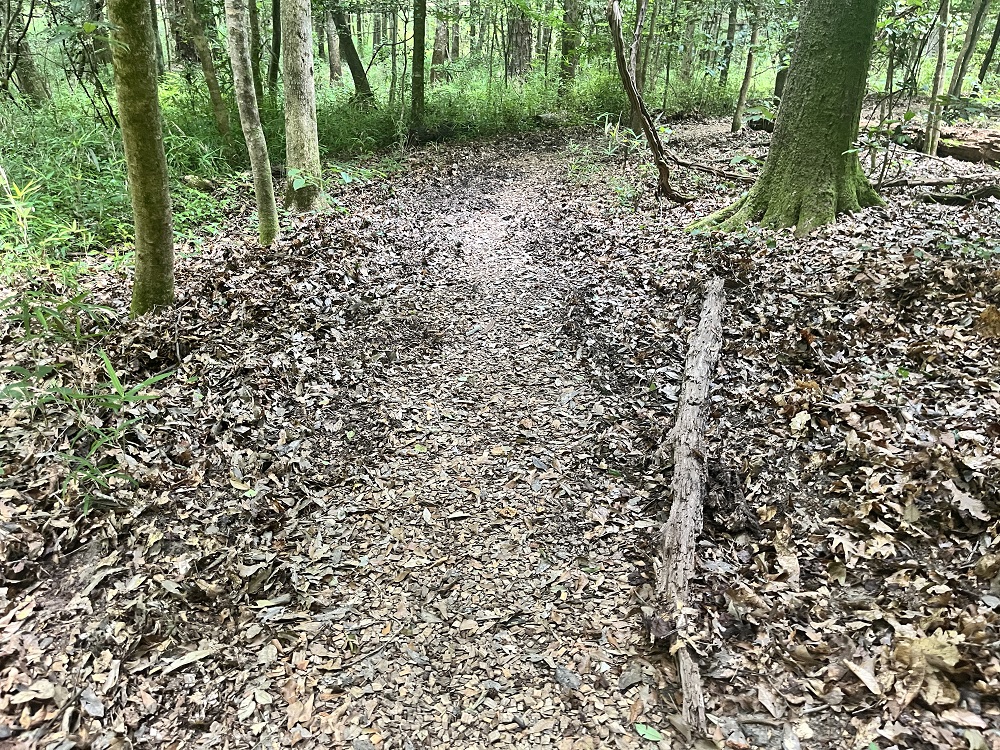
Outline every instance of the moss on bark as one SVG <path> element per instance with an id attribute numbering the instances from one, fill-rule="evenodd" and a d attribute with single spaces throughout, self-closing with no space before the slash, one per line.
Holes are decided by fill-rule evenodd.
<path id="1" fill-rule="evenodd" d="M 862 172 L 855 146 L 880 0 L 806 0 L 800 18 L 798 35 L 769 153 L 760 177 L 747 194 L 732 205 L 693 224 L 692 228 L 731 231 L 744 227 L 747 222 L 760 222 L 773 228 L 794 226 L 801 235 L 833 220 L 837 214 L 883 203 Z"/>
<path id="2" fill-rule="evenodd" d="M 130 197 L 134 215 L 136 260 L 131 305 L 131 313 L 136 316 L 173 303 L 174 293 L 172 217 L 158 93 L 155 46 L 148 0 L 110 0 L 108 7 L 109 22 L 113 25 L 112 48 L 115 87 L 125 155 Z"/>

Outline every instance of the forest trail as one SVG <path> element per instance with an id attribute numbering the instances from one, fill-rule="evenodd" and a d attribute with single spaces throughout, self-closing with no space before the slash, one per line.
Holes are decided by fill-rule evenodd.
<path id="1" fill-rule="evenodd" d="M 600 151 L 601 137 L 572 131 L 470 146 L 426 149 L 392 174 L 336 195 L 344 211 L 293 219 L 281 243 L 265 252 L 234 232 L 180 258 L 176 309 L 130 323 L 115 271 L 94 272 L 91 300 L 117 310 L 119 326 L 99 340 L 126 386 L 169 370 L 150 400 L 85 415 L 101 430 L 136 425 L 93 459 L 121 470 L 96 489 L 59 460 L 80 416 L 73 404 L 49 403 L 42 421 L 25 409 L 5 411 L 0 449 L 12 472 L 0 496 L 10 605 L 0 619 L 6 690 L 0 702 L 0 748 L 210 747 L 393 750 L 551 747 L 566 750 L 686 748 L 673 659 L 647 633 L 658 626 L 653 561 L 671 467 L 661 448 L 671 423 L 688 335 L 696 324 L 707 276 L 722 272 L 731 288 L 707 434 L 710 483 L 693 597 L 696 647 L 706 683 L 712 747 L 833 749 L 881 743 L 959 750 L 979 731 L 1000 748 L 999 562 L 994 508 L 1000 501 L 1000 339 L 989 326 L 1000 298 L 997 212 L 988 204 L 955 211 L 902 198 L 800 239 L 763 233 L 723 240 L 684 232 L 685 224 L 734 197 L 723 188 L 683 207 L 653 201 L 646 167 Z M 671 146 L 717 164 L 763 155 L 765 134 L 729 135 L 723 122 L 678 127 Z M 72 364 L 82 389 L 101 391 L 104 367 L 88 338 L 85 346 L 45 340 L 44 355 Z M 8 361 L 36 361 L 38 341 L 20 338 Z M 678 189 L 706 190 L 702 178 L 686 174 Z M 86 516 L 62 481 L 95 504 Z M 986 229 L 955 242 L 968 225 Z"/>

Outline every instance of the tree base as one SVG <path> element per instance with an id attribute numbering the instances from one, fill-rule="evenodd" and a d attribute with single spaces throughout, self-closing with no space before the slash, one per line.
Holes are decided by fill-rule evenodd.
<path id="1" fill-rule="evenodd" d="M 796 227 L 795 236 L 804 236 L 820 226 L 833 222 L 838 214 L 885 204 L 868 182 L 859 166 L 846 177 L 839 180 L 830 177 L 823 179 L 816 175 L 791 175 L 792 179 L 770 181 L 765 173 L 751 189 L 733 204 L 689 225 L 689 230 L 710 230 L 730 232 L 744 229 L 748 223 L 758 222 L 764 226 L 774 228 Z"/>

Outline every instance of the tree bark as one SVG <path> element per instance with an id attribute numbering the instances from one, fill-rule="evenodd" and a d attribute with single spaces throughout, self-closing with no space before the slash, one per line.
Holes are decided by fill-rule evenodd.
<path id="1" fill-rule="evenodd" d="M 248 17 L 247 0 L 225 0 L 228 45 L 232 66 L 234 86 L 242 129 L 247 145 L 253 175 L 255 196 L 258 213 L 258 234 L 261 245 L 270 246 L 278 235 L 278 217 L 267 144 L 261 124 L 250 53 L 247 29 Z M 248 0 L 253 4 L 257 0 Z"/>
<path id="2" fill-rule="evenodd" d="M 164 64 L 164 56 L 163 47 L 159 35 L 157 7 L 156 0 L 149 0 L 151 18 L 152 30 L 155 42 L 157 68 L 158 74 L 162 75 L 165 69 Z"/>
<path id="3" fill-rule="evenodd" d="M 737 0 L 732 0 L 728 13 L 728 21 L 725 41 L 723 46 L 719 80 L 721 88 L 726 88 L 728 84 L 728 78 L 732 55 L 734 48 L 738 17 L 738 4 Z"/>
<path id="4" fill-rule="evenodd" d="M 333 10 L 333 15 L 339 38 L 339 52 L 350 70 L 355 90 L 355 102 L 360 106 L 374 106 L 375 98 L 368 79 L 364 65 L 360 58 L 352 37 L 350 25 L 342 9 L 338 7 Z"/>
<path id="5" fill-rule="evenodd" d="M 422 121 L 425 103 L 425 69 L 426 47 L 426 20 L 427 0 L 414 0 L 413 11 L 414 21 L 411 96 L 410 129 L 418 128 Z"/>
<path id="6" fill-rule="evenodd" d="M 322 178 L 317 130 L 310 0 L 283 0 L 281 10 L 281 24 L 284 40 L 284 49 L 282 57 L 282 74 L 284 81 L 287 184 L 285 197 L 286 205 L 300 211 L 308 211 L 315 207 L 320 194 Z"/>
<path id="7" fill-rule="evenodd" d="M 941 0 L 941 4 L 938 17 L 938 56 L 933 81 L 927 125 L 924 137 L 924 153 L 932 155 L 936 153 L 940 132 L 941 122 L 944 104 L 941 100 L 947 57 L 947 31 L 949 23 L 950 9 L 950 0 Z"/>
<path id="8" fill-rule="evenodd" d="M 205 35 L 202 24 L 194 6 L 194 0 L 182 0 L 189 35 L 193 43 L 203 71 L 209 93 L 213 115 L 217 129 L 223 135 L 227 135 L 229 131 L 229 119 L 228 110 L 222 95 L 213 58 L 211 47 Z"/>
<path id="9" fill-rule="evenodd" d="M 562 98 L 567 92 L 570 84 L 576 75 L 579 59 L 579 49 L 581 41 L 581 20 L 582 14 L 580 0 L 564 0 L 563 22 L 564 26 L 560 33 L 560 73 L 559 94 Z"/>
<path id="10" fill-rule="evenodd" d="M 452 9 L 451 34 L 451 38 L 449 48 L 449 58 L 454 61 L 460 59 L 460 36 L 461 20 L 460 5 L 458 0 L 455 0 Z"/>
<path id="11" fill-rule="evenodd" d="M 137 316 L 174 303 L 174 291 L 172 217 L 158 93 L 155 48 L 148 0 L 110 0 L 108 7 L 109 20 L 112 25 L 112 49 L 115 86 L 135 228 L 136 267 L 131 300 L 131 314 Z"/>
<path id="12" fill-rule="evenodd" d="M 261 66 L 262 49 L 260 31 L 260 21 L 257 0 L 249 0 L 249 52 L 251 71 L 255 94 L 258 106 L 263 99 L 263 82 L 261 72 Z"/>
<path id="13" fill-rule="evenodd" d="M 1000 13 L 998 13 L 997 20 L 995 24 L 990 43 L 979 71 L 978 80 L 981 84 L 984 82 L 994 58 L 1000 39 Z"/>
<path id="14" fill-rule="evenodd" d="M 713 228 L 725 231 L 742 229 L 748 221 L 761 221 L 769 227 L 795 227 L 800 235 L 833 220 L 837 214 L 883 203 L 863 174 L 854 144 L 858 131 L 862 104 L 880 4 L 878 0 L 805 0 L 800 12 L 798 36 L 792 58 L 783 103 L 779 111 L 767 160 L 759 177 L 748 193 L 733 205 L 694 224 L 693 228 Z"/>
<path id="15" fill-rule="evenodd" d="M 751 39 L 748 48 L 745 71 L 738 97 L 730 131 L 735 134 L 743 128 L 743 115 L 754 73 L 755 57 L 755 49 L 759 40 L 759 23 L 755 17 L 752 21 Z"/>
<path id="16" fill-rule="evenodd" d="M 961 97 L 964 80 L 983 28 L 990 4 L 990 0 L 978 0 L 972 7 L 969 23 L 960 53 L 956 60 L 948 92 L 949 97 L 956 98 Z"/>
<path id="17" fill-rule="evenodd" d="M 339 46 L 339 39 L 331 11 L 327 10 L 325 13 L 325 21 L 324 25 L 327 41 L 329 72 L 331 86 L 334 82 L 341 80 L 343 74 Z"/>
<path id="18" fill-rule="evenodd" d="M 51 96 L 46 82 L 37 67 L 25 33 L 18 33 L 18 38 L 13 39 L 14 57 L 14 71 L 21 93 L 32 106 L 38 106 L 50 100 Z"/>
<path id="19" fill-rule="evenodd" d="M 668 520 L 662 531 L 662 563 L 659 569 L 658 588 L 669 611 L 660 617 L 671 624 L 676 632 L 671 651 L 676 653 L 683 692 L 682 716 L 687 725 L 705 734 L 707 730 L 704 698 L 699 667 L 683 637 L 695 634 L 686 610 L 690 608 L 690 582 L 696 573 L 697 541 L 703 529 L 703 512 L 706 479 L 704 435 L 710 401 L 709 392 L 722 347 L 722 315 L 725 303 L 724 281 L 719 277 L 713 277 L 706 286 L 706 294 L 697 330 L 689 341 L 683 379 L 674 425 L 668 437 L 668 443 L 672 444 L 674 465 L 670 491 L 672 503 Z"/>
<path id="20" fill-rule="evenodd" d="M 267 86 L 270 97 L 276 98 L 281 55 L 282 36 L 281 17 L 281 0 L 271 0 L 271 17 L 272 21 L 271 32 L 271 52 L 269 60 L 267 79 Z"/>
<path id="21" fill-rule="evenodd" d="M 507 54 L 506 72 L 509 78 L 522 78 L 529 72 L 532 58 L 532 46 L 531 21 L 517 5 L 509 7 L 508 15 Z"/>
<path id="22" fill-rule="evenodd" d="M 444 65 L 448 58 L 448 33 L 447 24 L 439 18 L 436 23 L 434 45 L 433 45 L 431 66 L 430 83 L 432 84 L 444 78 Z"/>

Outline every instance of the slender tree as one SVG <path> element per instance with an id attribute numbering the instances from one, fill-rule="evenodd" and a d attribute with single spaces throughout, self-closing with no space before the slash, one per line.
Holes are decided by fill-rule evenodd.
<path id="1" fill-rule="evenodd" d="M 932 155 L 936 153 L 940 134 L 940 128 L 943 111 L 942 96 L 948 47 L 948 28 L 950 17 L 950 0 L 942 0 L 938 16 L 938 54 L 932 86 L 930 105 L 926 129 L 924 135 L 923 152 Z"/>
<path id="2" fill-rule="evenodd" d="M 738 17 L 738 4 L 737 0 L 732 0 L 729 7 L 726 37 L 723 46 L 719 82 L 721 88 L 726 88 L 728 85 L 728 78 L 732 55 L 734 48 Z"/>
<path id="3" fill-rule="evenodd" d="M 307 211 L 315 207 L 321 191 L 321 168 L 318 139 L 313 60 L 312 28 L 310 0 L 284 0 L 281 5 L 281 24 L 284 43 L 282 58 L 282 73 L 284 81 L 285 105 L 286 164 L 288 172 L 286 203 L 300 211 Z"/>
<path id="4" fill-rule="evenodd" d="M 420 126 L 423 117 L 425 103 L 425 70 L 426 48 L 426 22 L 427 0 L 414 0 L 413 11 L 414 20 L 412 69 L 410 126 L 411 130 Z"/>
<path id="5" fill-rule="evenodd" d="M 194 46 L 203 71 L 210 97 L 213 115 L 217 129 L 223 135 L 227 135 L 230 127 L 228 109 L 222 95 L 215 66 L 211 47 L 205 34 L 201 20 L 194 5 L 194 0 L 182 0 L 188 32 Z"/>
<path id="6" fill-rule="evenodd" d="M 581 7 L 580 0 L 564 0 L 563 13 L 563 26 L 560 39 L 560 72 L 559 93 L 561 97 L 565 95 L 571 82 L 575 77 L 579 59 L 579 49 L 581 41 Z"/>
<path id="7" fill-rule="evenodd" d="M 271 5 L 272 26 L 271 43 L 271 50 L 268 67 L 267 78 L 267 87 L 270 98 L 276 97 L 280 64 L 282 39 L 281 12 L 281 0 L 272 0 Z"/>
<path id="8" fill-rule="evenodd" d="M 249 52 L 251 68 L 255 93 L 258 104 L 263 100 L 263 82 L 261 72 L 261 66 L 262 49 L 260 33 L 260 21 L 257 0 L 249 0 Z"/>
<path id="9" fill-rule="evenodd" d="M 155 48 L 148 0 L 110 0 L 108 10 L 112 31 L 112 46 L 114 78 L 135 228 L 136 264 L 130 311 L 135 316 L 172 304 L 174 299 L 173 247 L 171 208 L 158 93 Z"/>
<path id="10" fill-rule="evenodd" d="M 730 132 L 737 133 L 743 128 L 743 115 L 754 73 L 755 59 L 755 50 L 759 40 L 759 22 L 755 17 L 752 21 L 751 37 L 748 48 L 746 64 L 744 75 L 739 92 Z"/>
<path id="11" fill-rule="evenodd" d="M 266 247 L 272 244 L 278 234 L 278 218 L 267 145 L 259 115 L 258 102 L 253 77 L 247 29 L 248 17 L 247 0 L 225 0 L 228 46 L 232 66 L 234 86 L 241 124 L 248 150 L 252 169 L 259 224 L 259 242 Z M 253 4 L 257 0 L 248 0 Z"/>
<path id="12" fill-rule="evenodd" d="M 799 28 L 782 106 L 777 117 L 769 154 L 759 177 L 748 193 L 729 207 L 692 225 L 696 228 L 738 229 L 755 220 L 774 227 L 795 226 L 800 235 L 833 220 L 837 213 L 882 204 L 863 173 L 854 144 L 858 131 L 863 97 L 879 11 L 879 0 L 804 0 L 799 19 Z"/>
<path id="13" fill-rule="evenodd" d="M 973 5 L 963 44 L 955 63 L 951 80 L 948 91 L 950 97 L 957 98 L 961 96 L 964 79 L 983 29 L 990 5 L 990 0 L 977 0 Z"/>
<path id="14" fill-rule="evenodd" d="M 350 25 L 342 8 L 338 7 L 333 10 L 333 15 L 339 38 L 339 49 L 342 59 L 346 62 L 351 75 L 355 90 L 355 103 L 362 107 L 374 106 L 375 98 L 368 79 L 366 68 L 360 57 L 353 40 Z"/>
<path id="15" fill-rule="evenodd" d="M 340 80 L 342 76 L 342 69 L 339 45 L 339 39 L 333 19 L 332 14 L 328 9 L 325 14 L 324 28 L 327 41 L 329 72 L 329 76 L 331 85 L 335 82 Z"/>
<path id="16" fill-rule="evenodd" d="M 978 80 L 981 85 L 984 82 L 994 58 L 1000 39 L 1000 14 L 998 14 L 989 45 L 981 65 L 978 76 Z"/>
<path id="17" fill-rule="evenodd" d="M 152 28 L 155 41 L 156 53 L 156 57 L 158 73 L 162 75 L 165 71 L 164 60 L 164 54 L 162 44 L 160 38 L 158 26 L 158 16 L 156 0 L 149 0 Z"/>

